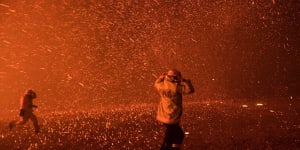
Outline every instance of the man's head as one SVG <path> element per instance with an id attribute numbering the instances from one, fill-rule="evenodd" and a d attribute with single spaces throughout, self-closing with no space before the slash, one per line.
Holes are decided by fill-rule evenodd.
<path id="1" fill-rule="evenodd" d="M 26 90 L 25 95 L 27 95 L 31 97 L 32 98 L 36 98 L 37 96 L 35 92 L 31 89 L 27 89 L 29 90 Z"/>
<path id="2" fill-rule="evenodd" d="M 179 82 L 182 78 L 181 74 L 178 70 L 174 69 L 172 69 L 167 72 L 167 77 L 170 81 L 175 82 Z"/>

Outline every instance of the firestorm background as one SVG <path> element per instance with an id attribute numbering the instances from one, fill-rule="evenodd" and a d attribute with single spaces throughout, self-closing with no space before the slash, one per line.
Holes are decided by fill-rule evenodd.
<path id="1" fill-rule="evenodd" d="M 0 107 L 16 108 L 19 98 L 27 88 L 33 88 L 38 94 L 38 104 L 43 107 L 55 106 L 60 107 L 76 107 L 84 104 L 91 105 L 158 101 L 158 96 L 153 88 L 153 82 L 160 74 L 171 68 L 176 68 L 181 71 L 184 77 L 191 79 L 197 92 L 188 98 L 189 100 L 274 97 L 294 97 L 299 96 L 300 76 L 299 28 L 300 4 L 297 0 L 197 0 L 138 0 L 119 1 L 107 0 L 103 1 L 91 0 L 54 0 L 48 1 L 42 0 L 22 0 L 18 1 L 0 0 Z"/>

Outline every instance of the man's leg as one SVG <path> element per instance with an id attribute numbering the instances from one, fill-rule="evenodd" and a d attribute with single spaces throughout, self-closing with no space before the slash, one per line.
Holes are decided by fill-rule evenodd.
<path id="1" fill-rule="evenodd" d="M 35 131 L 35 133 L 39 133 L 40 131 L 40 129 L 38 123 L 37 117 L 32 113 L 31 112 L 30 118 L 33 123 Z"/>
<path id="2" fill-rule="evenodd" d="M 165 133 L 162 145 L 161 144 L 160 150 L 166 150 L 166 130 L 165 128 Z"/>
<path id="3" fill-rule="evenodd" d="M 177 124 L 173 126 L 173 130 L 174 136 L 172 142 L 172 150 L 179 150 L 181 147 L 181 145 L 183 141 L 184 137 L 184 133 L 180 125 L 178 124 Z"/>
<path id="4" fill-rule="evenodd" d="M 28 120 L 29 119 L 28 115 L 26 116 L 20 116 L 20 119 L 17 121 L 12 121 L 9 123 L 9 127 L 11 131 L 14 127 L 15 127 L 19 125 L 21 125 L 25 124 Z"/>
<path id="5" fill-rule="evenodd" d="M 165 128 L 166 127 L 164 139 L 163 143 L 160 149 L 161 150 L 170 150 L 172 146 L 172 140 L 173 132 L 172 127 L 173 125 L 168 124 L 164 124 Z"/>
<path id="6" fill-rule="evenodd" d="M 18 121 L 11 121 L 9 124 L 9 129 L 11 130 L 16 126 L 16 122 Z"/>

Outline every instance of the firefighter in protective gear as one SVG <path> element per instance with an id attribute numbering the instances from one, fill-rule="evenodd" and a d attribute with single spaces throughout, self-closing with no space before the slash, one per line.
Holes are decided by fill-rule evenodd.
<path id="1" fill-rule="evenodd" d="M 20 119 L 17 121 L 13 121 L 9 123 L 9 127 L 11 131 L 14 127 L 15 127 L 19 125 L 23 125 L 30 119 L 33 123 L 35 131 L 35 133 L 39 133 L 40 132 L 37 118 L 33 113 L 33 108 L 37 108 L 37 106 L 32 104 L 34 103 L 32 102 L 37 96 L 35 92 L 31 89 L 27 90 L 26 90 L 25 94 L 20 98 Z"/>
<path id="2" fill-rule="evenodd" d="M 166 128 L 165 134 L 164 141 L 161 147 L 161 150 L 176 150 L 180 149 L 182 142 L 184 138 L 184 134 L 182 129 L 179 123 L 181 118 L 182 112 L 182 94 L 190 94 L 194 92 L 194 88 L 192 85 L 190 80 L 184 79 L 179 71 L 173 69 L 163 74 L 156 80 L 154 85 L 158 92 L 160 96 L 160 101 L 158 106 L 156 119 L 160 122 L 164 124 Z"/>

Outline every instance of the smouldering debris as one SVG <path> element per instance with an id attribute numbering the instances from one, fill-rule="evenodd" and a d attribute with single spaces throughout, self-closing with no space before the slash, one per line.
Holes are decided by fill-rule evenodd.
<path id="1" fill-rule="evenodd" d="M 243 108 L 247 108 L 249 106 L 247 105 L 242 105 Z"/>
<path id="2" fill-rule="evenodd" d="M 261 103 L 257 103 L 256 106 L 263 106 L 263 104 Z"/>

